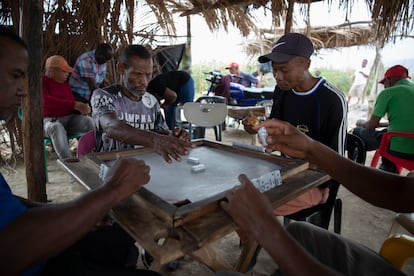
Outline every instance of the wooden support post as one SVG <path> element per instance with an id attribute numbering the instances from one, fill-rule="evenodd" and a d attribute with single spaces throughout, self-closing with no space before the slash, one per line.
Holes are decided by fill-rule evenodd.
<path id="1" fill-rule="evenodd" d="M 43 1 L 39 0 L 23 1 L 23 35 L 29 47 L 29 70 L 28 74 L 29 82 L 29 95 L 23 100 L 23 136 L 24 158 L 26 169 L 26 174 L 28 193 L 28 198 L 32 200 L 44 202 L 47 202 L 45 165 L 43 159 L 44 154 L 43 137 L 43 116 L 42 93 L 41 80 L 42 54 L 43 44 L 42 37 Z"/>
<path id="2" fill-rule="evenodd" d="M 295 0 L 289 0 L 288 7 L 287 15 L 286 16 L 285 29 L 284 33 L 286 34 L 291 32 L 292 27 L 294 4 L 295 4 Z"/>

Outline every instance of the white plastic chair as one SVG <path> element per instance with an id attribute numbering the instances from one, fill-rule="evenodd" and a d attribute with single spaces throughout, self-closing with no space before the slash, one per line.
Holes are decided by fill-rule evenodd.
<path id="1" fill-rule="evenodd" d="M 222 124 L 225 120 L 227 115 L 227 105 L 224 103 L 206 103 L 192 102 L 188 102 L 183 105 L 184 112 L 184 116 L 189 123 L 189 132 L 191 133 L 192 127 L 213 127 L 218 128 L 218 134 L 215 140 L 221 141 Z"/>

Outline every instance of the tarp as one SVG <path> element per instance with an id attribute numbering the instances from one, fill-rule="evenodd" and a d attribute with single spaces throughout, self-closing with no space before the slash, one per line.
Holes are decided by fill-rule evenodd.
<path id="1" fill-rule="evenodd" d="M 178 45 L 164 46 L 160 46 L 155 49 L 155 61 L 158 63 L 159 69 L 163 73 L 170 71 L 173 71 L 178 70 L 180 63 L 184 53 L 185 47 L 186 44 L 180 44 Z"/>

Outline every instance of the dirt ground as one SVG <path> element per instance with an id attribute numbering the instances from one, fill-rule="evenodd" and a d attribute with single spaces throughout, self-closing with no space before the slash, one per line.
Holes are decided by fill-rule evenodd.
<path id="1" fill-rule="evenodd" d="M 341 187 L 338 196 L 343 200 L 342 222 L 342 230 L 341 235 L 345 237 L 361 243 L 374 250 L 378 251 L 390 228 L 395 213 L 375 207 L 361 200 L 343 187 Z M 47 191 L 48 199 L 54 202 L 63 202 L 76 197 L 86 191 L 61 168 L 56 162 L 56 155 L 52 152 L 48 152 L 48 160 L 49 182 L 47 185 Z M 13 192 L 18 195 L 25 197 L 27 195 L 24 164 L 19 161 L 15 168 L 1 168 L 1 171 L 12 188 Z M 235 263 L 240 252 L 239 247 L 239 240 L 237 234 L 233 233 L 213 244 L 213 247 L 227 260 L 231 263 Z M 167 269 L 162 270 L 163 275 L 214 275 L 209 269 L 188 257 L 186 257 L 179 261 L 179 268 L 172 272 Z M 263 249 L 258 257 L 257 264 L 247 275 L 269 275 L 275 270 L 276 265 Z M 246 133 L 241 126 L 237 127 L 237 122 L 231 127 L 227 127 L 227 130 L 223 132 L 223 142 L 228 143 L 235 141 L 251 144 L 253 137 Z M 349 128 L 354 127 L 356 119 L 365 117 L 367 106 L 355 106 L 350 106 L 349 121 Z M 207 137 L 213 139 L 214 135 L 211 129 L 207 129 Z M 373 153 L 369 153 L 366 162 L 368 166 Z M 408 271 L 409 275 L 414 275 L 412 271 Z M 140 261 L 138 266 L 143 267 Z"/>

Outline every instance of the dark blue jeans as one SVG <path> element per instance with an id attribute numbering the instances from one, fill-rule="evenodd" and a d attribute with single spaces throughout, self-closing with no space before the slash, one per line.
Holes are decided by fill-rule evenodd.
<path id="1" fill-rule="evenodd" d="M 194 86 L 194 82 L 193 78 L 190 77 L 190 78 L 186 83 L 182 85 L 179 91 L 175 91 L 177 92 L 177 97 L 176 101 L 167 107 L 165 111 L 166 122 L 170 130 L 172 130 L 174 126 L 173 127 L 175 109 L 176 107 L 179 103 L 183 104 L 187 102 L 193 102 L 194 100 L 195 89 Z"/>
<path id="2" fill-rule="evenodd" d="M 382 136 L 387 130 L 388 129 L 374 130 L 362 127 L 355 127 L 357 128 L 353 129 L 353 134 L 358 136 L 359 137 L 363 140 L 365 145 L 366 151 L 370 151 L 378 149 L 379 146 L 381 141 Z"/>

